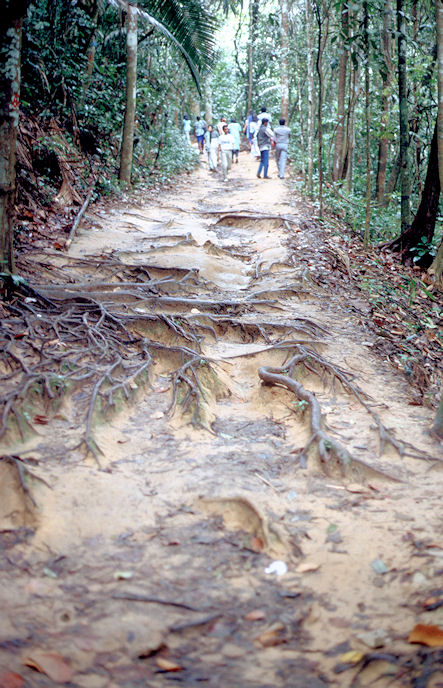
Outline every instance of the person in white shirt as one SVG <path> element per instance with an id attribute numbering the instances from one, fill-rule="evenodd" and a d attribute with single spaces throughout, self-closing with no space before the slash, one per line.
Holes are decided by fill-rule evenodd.
<path id="1" fill-rule="evenodd" d="M 257 135 L 260 128 L 261 123 L 259 123 L 256 115 L 253 115 L 251 121 L 249 125 L 249 129 L 251 137 L 250 143 L 251 147 L 250 155 L 254 158 L 260 158 L 260 151 L 258 147 L 257 140 Z"/>
<path id="2" fill-rule="evenodd" d="M 268 120 L 264 117 L 257 135 L 257 141 L 260 152 L 260 162 L 256 177 L 260 178 L 262 169 L 264 173 L 263 178 L 265 179 L 269 179 L 268 172 L 269 158 L 269 154 L 274 137 L 274 133 L 268 124 Z"/>
<path id="3" fill-rule="evenodd" d="M 213 128 L 213 124 L 209 124 L 207 130 L 205 134 L 205 146 L 208 158 L 209 171 L 215 172 L 217 167 L 218 159 L 218 153 L 219 143 L 218 145 L 219 134 L 217 130 Z"/>
<path id="4" fill-rule="evenodd" d="M 235 148 L 235 140 L 233 135 L 229 133 L 228 125 L 226 123 L 223 127 L 223 133 L 218 139 L 221 155 L 221 163 L 223 174 L 223 181 L 227 182 L 227 176 L 228 172 L 232 165 L 232 159 L 233 151 Z"/>
<path id="5" fill-rule="evenodd" d="M 279 120 L 279 126 L 274 129 L 274 137 L 276 145 L 275 150 L 275 158 L 278 170 L 278 175 L 280 178 L 284 178 L 284 173 L 286 164 L 288 147 L 291 130 L 286 124 L 284 117 Z"/>
<path id="6" fill-rule="evenodd" d="M 266 111 L 266 107 L 262 107 L 260 112 L 257 117 L 259 122 L 259 125 L 261 125 L 263 120 L 266 119 L 271 126 L 272 122 L 272 118 L 270 114 Z"/>

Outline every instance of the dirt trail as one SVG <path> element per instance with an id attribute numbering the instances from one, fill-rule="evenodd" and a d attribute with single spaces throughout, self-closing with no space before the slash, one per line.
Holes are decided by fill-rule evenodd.
<path id="1" fill-rule="evenodd" d="M 73 671 L 69 685 L 90 688 L 183 685 L 243 688 L 258 686 L 296 688 L 350 685 L 368 652 L 385 652 L 385 663 L 372 663 L 360 676 L 362 686 L 383 673 L 376 686 L 412 685 L 428 652 L 406 641 L 416 623 L 443 625 L 443 606 L 426 612 L 425 600 L 441 597 L 443 554 L 441 494 L 443 486 L 442 465 L 400 455 L 389 445 L 381 456 L 374 419 L 352 394 L 309 368 L 299 379 L 320 401 L 327 432 L 357 459 L 344 476 L 333 458 L 326 471 L 313 453 L 306 458 L 300 452 L 310 437 L 308 412 L 288 389 L 261 384 L 259 366 L 283 366 L 294 341 L 311 347 L 335 367 L 346 370 L 383 422 L 399 439 L 435 456 L 438 449 L 426 433 L 432 418 L 427 408 L 409 406 L 407 383 L 371 352 L 371 337 L 361 322 L 362 301 L 351 285 L 346 296 L 327 286 L 335 237 L 311 224 L 301 198 L 291 202 L 287 186 L 280 179 L 258 180 L 250 155 L 242 153 L 226 184 L 204 166 L 153 205 L 130 199 L 116 208 L 96 208 L 70 248 L 70 258 L 112 255 L 127 264 L 148 267 L 152 275 L 170 276 L 175 285 L 161 309 L 178 328 L 181 314 L 206 329 L 201 341 L 201 357 L 210 361 L 199 378 L 204 394 L 198 416 L 202 426 L 192 427 L 190 412 L 182 413 L 183 391 L 180 387 L 176 412 L 168 415 L 172 390 L 170 373 L 182 363 L 178 352 L 159 352 L 147 386 L 134 384 L 137 400 L 94 428 L 94 439 L 103 452 L 100 471 L 93 458 L 78 448 L 82 392 L 76 392 L 38 436 L 2 450 L 12 454 L 27 452 L 41 462 L 35 472 L 49 484 L 34 482 L 30 488 L 38 507 L 28 512 L 17 491 L 5 489 L 14 478 L 4 463 L 0 527 L 9 534 L 0 551 L 1 605 L 0 668 L 21 674 L 29 686 L 53 686 L 52 679 L 21 664 L 44 649 L 69 660 Z M 157 322 L 152 338 L 171 346 L 183 344 L 180 333 Z M 434 649 L 427 660 L 434 673 L 427 686 L 443 685 L 442 666 Z M 283 576 L 265 572 L 274 560 L 284 561 L 288 570 Z M 144 314 L 159 306 L 152 297 L 136 305 Z M 310 279 L 312 274 L 322 277 L 324 289 Z M 67 280 L 80 278 L 65 267 Z M 100 280 L 99 268 L 87 279 Z"/>

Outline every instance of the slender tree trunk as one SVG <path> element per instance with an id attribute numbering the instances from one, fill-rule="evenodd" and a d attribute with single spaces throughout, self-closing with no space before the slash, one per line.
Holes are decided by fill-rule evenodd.
<path id="1" fill-rule="evenodd" d="M 318 79 L 318 97 L 317 101 L 318 105 L 317 111 L 318 119 L 318 151 L 319 185 L 319 217 L 323 218 L 323 183 L 324 179 L 323 170 L 323 109 L 324 87 L 324 80 L 322 58 L 328 34 L 328 17 L 324 0 L 315 0 L 315 8 L 318 27 L 318 40 L 317 45 L 316 68 Z"/>
<path id="2" fill-rule="evenodd" d="M 439 405 L 434 422 L 432 429 L 433 433 L 441 440 L 443 440 L 443 394 L 442 392 Z"/>
<path id="3" fill-rule="evenodd" d="M 346 117 L 346 125 L 345 148 L 342 177 L 346 179 L 346 186 L 348 193 L 352 193 L 353 189 L 354 173 L 355 132 L 355 108 L 360 90 L 359 79 L 359 67 L 354 65 L 354 63 L 351 59 L 350 66 L 348 107 Z"/>
<path id="4" fill-rule="evenodd" d="M 339 68 L 337 103 L 337 122 L 333 163 L 332 180 L 337 181 L 342 178 L 344 155 L 345 106 L 346 84 L 346 77 L 348 56 L 347 43 L 349 36 L 349 13 L 347 0 L 341 5 L 340 57 Z"/>
<path id="5" fill-rule="evenodd" d="M 247 109 L 247 113 L 251 112 L 254 92 L 254 69 L 255 47 L 257 32 L 257 28 L 259 8 L 259 0 L 250 0 L 249 9 L 250 16 L 249 17 L 249 32 L 248 55 L 248 86 Z"/>
<path id="6" fill-rule="evenodd" d="M 421 176 L 421 162 L 422 154 L 421 139 L 419 135 L 420 116 L 420 112 L 417 95 L 418 91 L 418 83 L 416 79 L 412 79 L 412 83 L 413 113 L 412 122 L 411 120 L 409 127 L 411 133 L 412 133 L 415 144 L 415 173 L 416 181 L 414 187 L 420 196 L 423 188 Z M 411 12 L 413 19 L 413 45 L 417 45 L 419 30 L 419 25 L 417 13 L 417 0 L 413 0 L 412 5 Z M 413 63 L 418 57 L 417 52 L 412 58 Z"/>
<path id="7" fill-rule="evenodd" d="M 212 124 L 213 119 L 212 106 L 212 96 L 211 79 L 211 75 L 207 74 L 204 81 L 204 86 L 205 108 L 205 120 L 207 124 Z"/>
<path id="8" fill-rule="evenodd" d="M 406 51 L 406 22 L 405 15 L 404 0 L 397 0 L 398 65 L 399 112 L 400 120 L 400 161 L 401 197 L 401 230 L 402 234 L 409 226 L 410 222 L 410 187 L 408 157 L 409 133 L 407 90 Z"/>
<path id="9" fill-rule="evenodd" d="M 13 230 L 14 208 L 16 189 L 16 148 L 19 118 L 21 75 L 21 62 L 22 28 L 27 6 L 26 0 L 7 0 L 3 6 L 0 33 L 0 186 L 0 272 L 14 273 L 15 269 L 13 245 Z"/>
<path id="10" fill-rule="evenodd" d="M 366 140 L 366 205 L 365 216 L 364 239 L 363 246 L 367 248 L 370 242 L 370 217 L 371 209 L 370 205 L 371 199 L 371 168 L 370 145 L 370 99 L 369 46 L 369 24 L 368 5 L 367 0 L 364 0 L 363 4 L 364 20 L 364 27 L 363 25 L 364 34 L 363 38 L 365 59 L 365 118 Z"/>
<path id="11" fill-rule="evenodd" d="M 301 171 L 304 179 L 306 179 L 306 166 L 305 162 L 306 158 L 306 151 L 305 134 L 303 117 L 302 100 L 302 89 L 301 78 L 299 69 L 298 56 L 297 51 L 294 52 L 295 64 L 295 69 L 297 77 L 297 107 L 299 119 L 300 133 L 300 145 L 302 154 L 301 157 Z"/>
<path id="12" fill-rule="evenodd" d="M 443 180 L 443 0 L 436 0 L 436 16 L 438 44 L 438 126 L 438 164 L 440 180 Z"/>
<path id="13" fill-rule="evenodd" d="M 313 56 L 313 21 L 312 0 L 306 0 L 305 10 L 306 18 L 306 32 L 307 54 L 307 91 L 308 95 L 307 142 L 308 157 L 307 166 L 307 191 L 311 196 L 313 192 L 313 168 L 314 146 L 314 79 Z"/>
<path id="14" fill-rule="evenodd" d="M 95 7 L 91 19 L 93 24 L 92 33 L 86 55 L 87 57 L 87 67 L 83 82 L 83 88 L 81 98 L 81 105 L 84 101 L 92 79 L 97 43 L 97 30 L 100 17 L 102 13 L 102 4 L 97 0 L 95 2 Z"/>
<path id="15" fill-rule="evenodd" d="M 378 153 L 378 164 L 376 180 L 376 200 L 378 204 L 383 205 L 385 197 L 386 173 L 389 143 L 386 132 L 389 121 L 390 102 L 392 82 L 392 7 L 391 0 L 385 0 L 382 37 L 384 64 L 382 68 L 381 123 L 381 128 Z"/>
<path id="16" fill-rule="evenodd" d="M 137 8 L 133 5 L 128 5 L 126 21 L 127 31 L 126 45 L 127 51 L 126 101 L 125 117 L 121 153 L 121 157 L 119 179 L 125 183 L 130 184 L 131 180 L 133 145 L 135 121 L 136 101 L 137 50 Z"/>
<path id="17" fill-rule="evenodd" d="M 389 177 L 385 185 L 385 192 L 382 204 L 383 207 L 388 207 L 391 201 L 392 195 L 396 188 L 400 171 L 401 161 L 399 152 L 394 161 L 392 169 Z"/>
<path id="18" fill-rule="evenodd" d="M 280 0 L 280 34 L 281 56 L 280 55 L 281 65 L 281 117 L 285 119 L 287 124 L 289 119 L 289 67 L 288 63 L 289 51 L 289 5 L 288 0 Z"/>
<path id="19" fill-rule="evenodd" d="M 438 55 L 438 106 L 437 129 L 438 167 L 440 183 L 443 187 L 443 89 L 443 0 L 436 0 L 436 15 L 437 33 Z M 438 282 L 443 283 L 443 241 L 442 241 L 430 271 L 434 273 Z M 443 393 L 439 410 L 439 415 L 435 421 L 439 423 L 437 432 L 443 438 Z"/>

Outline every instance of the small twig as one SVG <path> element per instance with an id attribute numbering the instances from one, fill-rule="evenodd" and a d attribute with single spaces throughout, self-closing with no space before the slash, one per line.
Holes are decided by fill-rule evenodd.
<path id="1" fill-rule="evenodd" d="M 171 606 L 196 612 L 200 612 L 204 611 L 204 610 L 182 603 L 171 600 L 165 600 L 165 599 L 148 596 L 143 594 L 127 592 L 123 592 L 121 593 L 115 593 L 111 595 L 111 599 L 116 599 L 134 601 L 157 604 Z"/>

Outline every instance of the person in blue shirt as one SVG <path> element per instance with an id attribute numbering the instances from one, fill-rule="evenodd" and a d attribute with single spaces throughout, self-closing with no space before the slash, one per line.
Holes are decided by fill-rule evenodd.
<path id="1" fill-rule="evenodd" d="M 203 154 L 204 146 L 204 135 L 207 128 L 206 121 L 202 120 L 200 116 L 197 116 L 195 126 L 194 124 L 194 129 L 197 141 L 200 154 Z"/>

